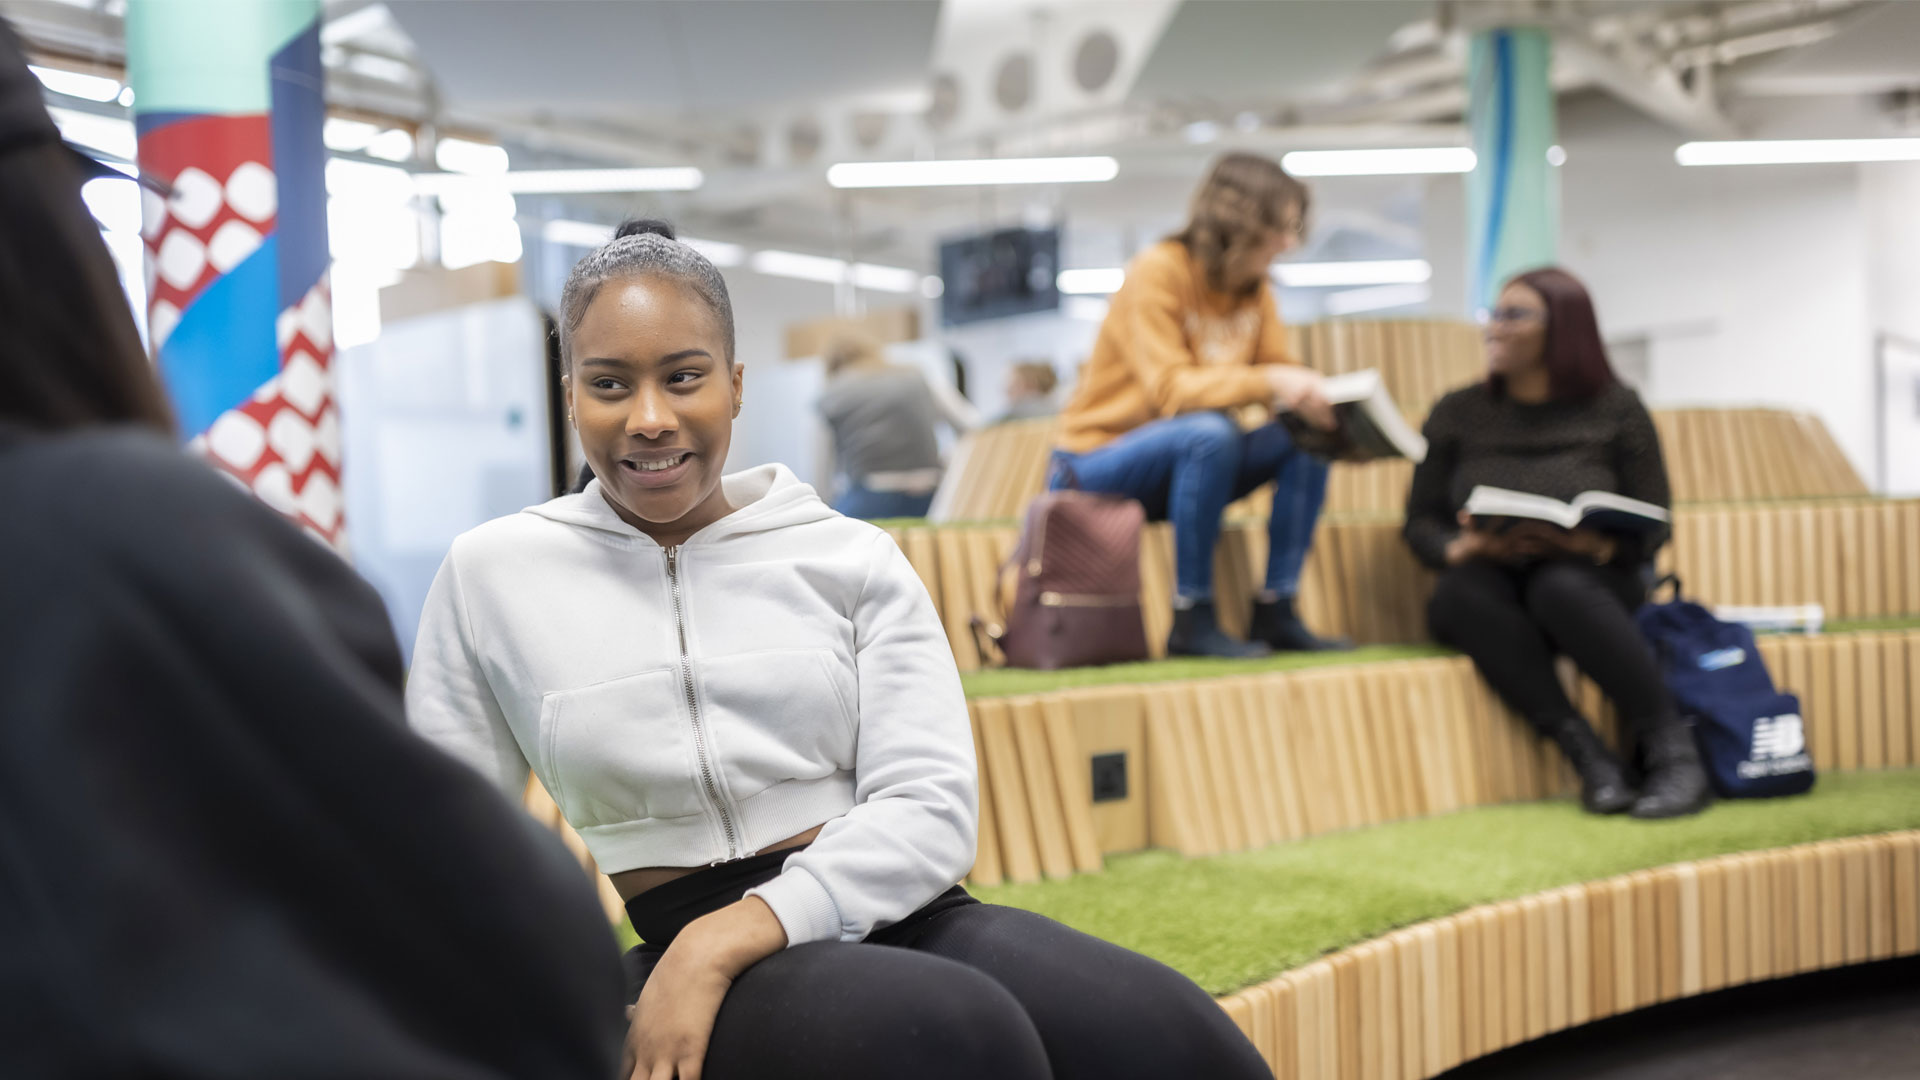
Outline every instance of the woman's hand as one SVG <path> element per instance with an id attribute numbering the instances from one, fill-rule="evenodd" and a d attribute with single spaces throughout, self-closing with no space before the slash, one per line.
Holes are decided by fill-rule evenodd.
<path id="1" fill-rule="evenodd" d="M 1502 532 L 1495 532 L 1479 528 L 1474 523 L 1471 515 L 1462 509 L 1457 518 L 1461 531 L 1446 545 L 1445 556 L 1448 566 L 1458 565 L 1476 559 L 1500 563 L 1513 563 L 1542 554 L 1546 547 L 1530 532 L 1518 527 Z"/>
<path id="2" fill-rule="evenodd" d="M 1268 381 L 1275 409 L 1295 412 L 1314 428 L 1331 431 L 1338 425 L 1332 406 L 1323 395 L 1323 376 L 1309 368 L 1292 364 L 1268 364 L 1261 368 Z"/>
<path id="3" fill-rule="evenodd" d="M 691 922 L 674 940 L 650 974 L 632 1016 L 622 1076 L 637 1080 L 699 1080 L 719 1008 L 735 979 L 760 960 L 786 946 L 786 934 L 770 908 L 757 897 L 749 897 Z"/>
<path id="4" fill-rule="evenodd" d="M 1590 529 L 1563 530 L 1550 527 L 1544 527 L 1536 531 L 1539 542 L 1550 551 L 1588 559 L 1597 564 L 1604 564 L 1611 561 L 1617 549 L 1616 539 Z"/>

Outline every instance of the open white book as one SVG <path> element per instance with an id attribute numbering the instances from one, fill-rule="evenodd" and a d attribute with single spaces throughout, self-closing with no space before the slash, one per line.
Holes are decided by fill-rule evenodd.
<path id="1" fill-rule="evenodd" d="M 1308 452 L 1338 460 L 1368 460 L 1401 456 L 1417 464 L 1423 461 L 1428 450 L 1425 438 L 1405 421 L 1376 370 L 1370 369 L 1325 377 L 1322 391 L 1332 405 L 1338 425 L 1332 432 L 1314 428 L 1292 412 L 1280 415 L 1297 445 Z"/>
<path id="2" fill-rule="evenodd" d="M 1551 523 L 1568 530 L 1585 527 L 1602 531 L 1639 533 L 1651 531 L 1669 523 L 1670 515 L 1666 508 L 1606 491 L 1586 491 L 1567 502 L 1540 495 L 1479 484 L 1471 492 L 1464 508 L 1479 526 L 1498 529 L 1511 524 L 1513 519 L 1529 519 Z"/>

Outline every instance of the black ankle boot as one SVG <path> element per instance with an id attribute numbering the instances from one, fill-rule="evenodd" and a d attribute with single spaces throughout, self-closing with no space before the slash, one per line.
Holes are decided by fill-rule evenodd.
<path id="1" fill-rule="evenodd" d="M 1236 658 L 1255 658 L 1269 655 L 1270 649 L 1259 641 L 1238 641 L 1228 636 L 1218 628 L 1213 601 L 1197 599 L 1189 608 L 1174 608 L 1172 629 L 1169 635 L 1167 651 L 1170 656 L 1202 656 Z"/>
<path id="2" fill-rule="evenodd" d="M 1546 732 L 1560 747 L 1581 781 L 1581 805 L 1591 813 L 1612 814 L 1624 811 L 1634 804 L 1635 796 L 1625 779 L 1620 762 L 1601 740 L 1591 726 L 1580 716 L 1569 716 L 1546 726 Z"/>
<path id="3" fill-rule="evenodd" d="M 1283 597 L 1271 602 L 1255 599 L 1249 634 L 1249 639 L 1264 642 L 1277 651 L 1345 651 L 1353 648 L 1352 642 L 1344 638 L 1322 638 L 1315 635 L 1306 627 L 1297 614 L 1293 598 Z"/>
<path id="4" fill-rule="evenodd" d="M 1630 809 L 1633 817 L 1646 819 L 1669 818 L 1699 812 L 1711 802 L 1712 793 L 1690 728 L 1676 718 L 1649 729 L 1643 736 L 1647 774 L 1640 797 Z"/>

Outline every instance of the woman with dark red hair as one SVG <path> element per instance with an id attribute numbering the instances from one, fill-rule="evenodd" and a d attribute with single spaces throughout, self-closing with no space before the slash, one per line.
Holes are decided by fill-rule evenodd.
<path id="1" fill-rule="evenodd" d="M 1707 803 L 1710 792 L 1690 734 L 1632 617 L 1648 593 L 1649 565 L 1668 533 L 1617 534 L 1532 523 L 1497 533 L 1476 528 L 1462 509 L 1473 487 L 1484 484 L 1568 500 L 1588 490 L 1609 491 L 1664 507 L 1671 505 L 1669 484 L 1655 427 L 1635 392 L 1618 382 L 1605 354 L 1590 297 L 1576 278 L 1556 268 L 1520 274 L 1505 285 L 1489 318 L 1485 334 L 1488 378 L 1443 397 L 1426 420 L 1429 455 L 1415 471 L 1407 505 L 1405 537 L 1419 560 L 1441 573 L 1427 611 L 1434 637 L 1465 652 L 1508 705 L 1562 748 L 1581 779 L 1583 804 L 1589 811 L 1657 819 L 1695 812 Z M 1640 747 L 1648 772 L 1636 795 L 1619 761 L 1572 704 L 1554 671 L 1555 654 L 1566 653 L 1607 692 Z"/>

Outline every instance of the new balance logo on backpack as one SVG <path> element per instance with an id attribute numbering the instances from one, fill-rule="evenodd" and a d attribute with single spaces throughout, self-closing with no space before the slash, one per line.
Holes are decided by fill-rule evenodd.
<path id="1" fill-rule="evenodd" d="M 1797 714 L 1758 718 L 1754 723 L 1749 759 L 1737 765 L 1740 776 L 1749 779 L 1801 771 L 1810 767 L 1810 760 L 1804 752 L 1805 744 L 1802 718 Z"/>

